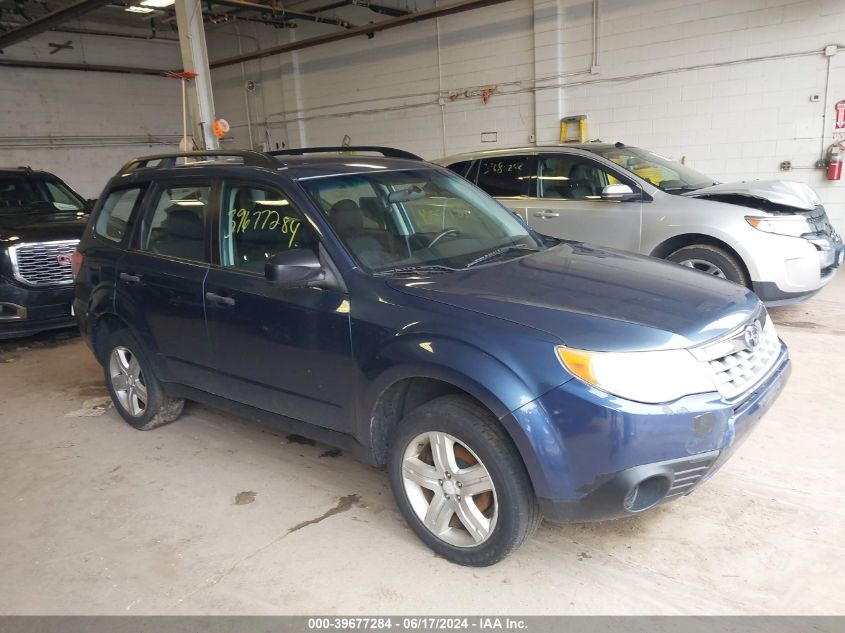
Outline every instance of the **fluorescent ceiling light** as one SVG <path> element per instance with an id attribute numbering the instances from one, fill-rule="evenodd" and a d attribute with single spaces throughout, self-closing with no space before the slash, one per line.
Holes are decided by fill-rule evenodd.
<path id="1" fill-rule="evenodd" d="M 126 8 L 125 11 L 130 12 L 142 14 L 146 14 L 154 12 L 153 8 L 141 6 L 137 6 L 133 5 Z"/>
<path id="2" fill-rule="evenodd" d="M 175 3 L 175 0 L 142 0 L 141 5 L 148 7 L 161 8 L 171 6 Z"/>
<path id="3" fill-rule="evenodd" d="M 259 205 L 278 206 L 288 205 L 290 203 L 286 200 L 259 200 L 254 202 Z"/>

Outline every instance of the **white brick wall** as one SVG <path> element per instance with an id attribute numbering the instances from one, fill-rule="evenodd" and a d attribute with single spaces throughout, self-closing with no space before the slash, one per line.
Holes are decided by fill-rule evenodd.
<path id="1" fill-rule="evenodd" d="M 831 58 L 827 104 L 824 99 L 828 60 L 821 54 L 694 69 L 690 67 L 821 50 L 826 44 L 843 43 L 845 4 L 839 0 L 599 0 L 599 74 L 589 74 L 592 57 L 592 0 L 516 0 L 506 4 L 446 18 L 437 24 L 429 22 L 299 52 L 299 77 L 294 77 L 293 54 L 245 64 L 245 77 L 260 82 L 259 91 L 249 96 L 254 139 L 297 144 L 303 130 L 308 144 L 337 144 L 348 134 L 354 143 L 394 144 L 430 158 L 472 149 L 526 144 L 531 133 L 542 143 L 556 140 L 561 115 L 587 114 L 589 137 L 641 145 L 668 154 L 723 181 L 781 177 L 809 183 L 819 192 L 836 224 L 845 230 L 845 181 L 829 184 L 820 170 L 809 169 L 831 141 L 833 103 L 845 97 L 845 51 Z M 241 68 L 215 70 L 216 110 L 235 124 L 235 144 L 247 145 Z M 243 51 L 287 41 L 287 32 L 240 26 Z M 442 109 L 436 104 L 437 94 L 489 84 L 500 86 L 486 106 L 477 98 L 446 102 Z M 238 40 L 227 25 L 212 30 L 208 37 L 211 59 L 236 54 Z M 361 8 L 348 8 L 340 14 L 355 24 L 379 18 Z M 298 40 L 325 32 L 332 27 L 304 24 L 295 30 Z M 535 85 L 566 85 L 532 92 L 535 78 L 559 77 Z M 498 131 L 498 143 L 481 143 L 481 132 Z M 797 168 L 787 173 L 779 171 L 778 164 L 787 159 Z M 810 103 L 810 94 L 822 94 L 822 102 Z M 325 118 L 321 115 L 349 113 L 346 117 Z"/>
<path id="2" fill-rule="evenodd" d="M 845 3 L 835 1 L 743 0 L 698 2 L 673 0 L 638 3 L 602 2 L 600 52 L 602 73 L 598 82 L 564 89 L 565 111 L 589 115 L 591 137 L 646 146 L 677 159 L 685 157 L 688 164 L 723 181 L 754 179 L 789 179 L 808 183 L 819 192 L 837 226 L 845 229 L 845 182 L 826 182 L 823 171 L 810 168 L 831 141 L 833 104 L 845 96 L 845 50 L 831 59 L 828 99 L 824 102 L 828 60 L 821 54 L 744 63 L 663 74 L 651 77 L 614 82 L 607 79 L 690 66 L 822 50 L 825 45 L 840 43 L 845 21 Z M 591 20 L 588 15 L 565 22 L 568 30 Z M 788 159 L 797 168 L 789 172 L 779 171 L 779 164 Z M 568 2 L 568 13 L 591 2 Z M 569 82 L 590 81 L 591 77 L 574 77 Z M 809 102 L 812 94 L 822 95 L 819 103 Z"/>
<path id="3" fill-rule="evenodd" d="M 785 178 L 807 182 L 819 191 L 837 225 L 845 230 L 845 181 L 828 184 L 820 170 L 808 169 L 831 141 L 833 103 L 845 97 L 845 51 L 828 60 L 820 54 L 701 68 L 705 65 L 821 50 L 827 44 L 844 42 L 845 2 L 835 0 L 599 0 L 599 74 L 591 74 L 593 0 L 513 0 L 505 4 L 333 44 L 213 71 L 216 112 L 234 125 L 230 147 L 249 147 L 246 112 L 249 108 L 253 145 L 339 144 L 347 134 L 353 143 L 397 145 L 430 158 L 472 149 L 526 144 L 533 133 L 541 144 L 556 140 L 561 115 L 587 114 L 589 137 L 635 143 L 681 159 L 718 179 Z M 152 77 L 0 68 L 0 137 L 180 133 L 179 83 Z M 103 146 L 72 149 L 2 149 L 2 164 L 30 164 L 57 172 L 85 195 L 95 196 L 120 162 L 163 147 Z M 48 34 L 8 49 L 8 57 L 175 68 L 180 66 L 178 45 L 73 35 L 75 49 L 48 56 Z M 304 24 L 294 30 L 278 30 L 245 23 L 209 27 L 208 40 L 211 60 L 335 30 L 328 25 Z M 488 85 L 499 87 L 486 106 L 476 97 L 436 103 L 439 95 Z M 336 12 L 356 24 L 385 19 L 359 7 L 349 7 Z M 827 103 L 810 103 L 810 94 L 824 94 L 830 67 Z M 481 143 L 482 132 L 497 132 L 497 143 Z M 798 168 L 785 174 L 777 165 L 788 159 Z M 259 84 L 253 93 L 243 89 L 247 78 Z M 418 0 L 414 8 L 428 8 L 435 0 Z"/>
<path id="4" fill-rule="evenodd" d="M 112 145 L 116 140 L 77 139 L 77 143 L 87 147 L 11 147 L 22 143 L 10 137 L 28 137 L 27 145 L 45 145 L 44 137 L 103 137 L 181 134 L 181 96 L 178 82 L 161 77 L 69 71 L 24 69 L 0 67 L 0 166 L 27 165 L 55 173 L 85 197 L 97 197 L 107 181 L 125 161 L 136 156 L 175 149 L 159 145 Z M 30 59 L 68 63 L 109 64 L 169 69 L 181 67 L 178 44 L 139 41 L 52 32 L 8 48 L 3 58 Z M 73 39 L 74 49 L 49 55 L 48 41 L 64 41 Z"/>

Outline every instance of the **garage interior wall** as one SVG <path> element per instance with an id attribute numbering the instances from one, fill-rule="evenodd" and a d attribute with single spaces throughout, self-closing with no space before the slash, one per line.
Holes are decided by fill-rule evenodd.
<path id="1" fill-rule="evenodd" d="M 533 136 L 539 144 L 556 142 L 560 116 L 586 114 L 589 138 L 640 145 L 681 160 L 723 182 L 747 179 L 790 179 L 808 183 L 819 192 L 835 225 L 845 229 L 845 184 L 825 181 L 823 170 L 811 168 L 832 141 L 833 104 L 845 96 L 845 8 L 840 0 L 644 0 L 515 0 L 510 3 L 378 33 L 371 39 L 357 38 L 213 71 L 216 111 L 233 125 L 231 146 L 254 146 L 338 145 L 348 135 L 352 143 L 394 145 L 430 158 L 475 149 L 526 145 Z M 228 24 L 209 28 L 208 43 L 212 59 L 311 37 L 337 28 L 319 24 L 301 24 L 295 29 L 277 30 L 258 25 Z M 334 12 L 357 25 L 375 18 L 362 7 L 348 7 Z M 494 86 L 496 90 L 484 105 L 479 90 Z M 840 53 L 828 58 L 821 51 L 833 43 Z M 782 161 L 790 161 L 794 168 L 786 173 L 778 168 Z M 434 4 L 417 2 L 417 10 Z"/>
<path id="2" fill-rule="evenodd" d="M 53 172 L 85 197 L 98 197 L 107 181 L 126 160 L 135 156 L 177 149 L 181 135 L 181 89 L 178 81 L 162 77 L 108 73 L 0 67 L 0 166 L 28 166 Z M 157 68 L 181 68 L 178 41 L 174 33 L 168 36 L 174 41 L 142 40 L 52 32 L 43 34 L 9 48 L 4 56 L 8 58 L 67 63 L 78 63 Z M 72 40 L 74 48 L 50 55 L 48 42 L 64 42 Z M 86 23 L 72 23 L 77 27 L 86 27 Z M 140 31 L 139 35 L 146 36 L 150 31 Z"/>

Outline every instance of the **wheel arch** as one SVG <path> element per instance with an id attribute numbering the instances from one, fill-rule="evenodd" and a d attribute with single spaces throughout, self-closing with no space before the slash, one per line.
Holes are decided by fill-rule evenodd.
<path id="1" fill-rule="evenodd" d="M 540 471 L 537 457 L 532 454 L 536 429 L 526 429 L 511 412 L 531 401 L 529 388 L 512 369 L 486 353 L 462 345 L 461 355 L 453 348 L 449 354 L 443 354 L 444 364 L 416 363 L 392 367 L 380 375 L 371 385 L 359 414 L 358 436 L 360 442 L 368 447 L 370 462 L 382 466 L 386 460 L 393 432 L 408 413 L 424 404 L 442 396 L 452 394 L 463 395 L 490 412 L 512 442 L 526 469 L 533 486 L 544 481 L 545 475 Z M 451 362 L 450 367 L 445 364 L 446 360 Z"/>
<path id="2" fill-rule="evenodd" d="M 461 395 L 475 402 L 487 410 L 498 420 L 500 416 L 496 414 L 496 410 L 501 410 L 501 403 L 493 402 L 477 389 L 465 383 L 461 385 L 456 383 L 463 382 L 441 377 L 433 377 L 430 372 L 413 372 L 388 384 L 380 393 L 370 409 L 367 421 L 367 438 L 372 454 L 373 462 L 380 465 L 385 463 L 392 433 L 404 417 L 416 408 L 445 395 Z"/>
<path id="3" fill-rule="evenodd" d="M 685 233 L 668 238 L 660 243 L 651 251 L 650 256 L 665 259 L 670 255 L 681 248 L 698 244 L 703 244 L 717 247 L 724 250 L 735 259 L 742 268 L 747 279 L 752 280 L 749 268 L 743 256 L 732 246 L 723 240 L 713 236 L 701 233 Z"/>
<path id="4" fill-rule="evenodd" d="M 106 342 L 111 334 L 122 329 L 130 329 L 127 323 L 113 312 L 105 312 L 98 315 L 92 323 L 90 331 L 91 339 L 91 347 L 97 360 L 100 364 L 104 364 L 108 351 L 105 347 Z"/>

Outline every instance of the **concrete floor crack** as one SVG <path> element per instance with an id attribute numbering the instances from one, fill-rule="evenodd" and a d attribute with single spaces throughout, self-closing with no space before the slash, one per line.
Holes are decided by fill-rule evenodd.
<path id="1" fill-rule="evenodd" d="M 176 603 L 181 603 L 203 590 L 218 584 L 237 569 L 243 563 L 252 559 L 273 546 L 294 532 L 298 531 L 305 527 L 316 524 L 332 516 L 348 511 L 355 505 L 361 505 L 360 496 L 355 493 L 338 498 L 337 504 L 318 517 L 300 523 L 290 528 L 284 533 L 235 562 L 225 571 L 209 579 L 202 585 L 181 598 Z"/>

